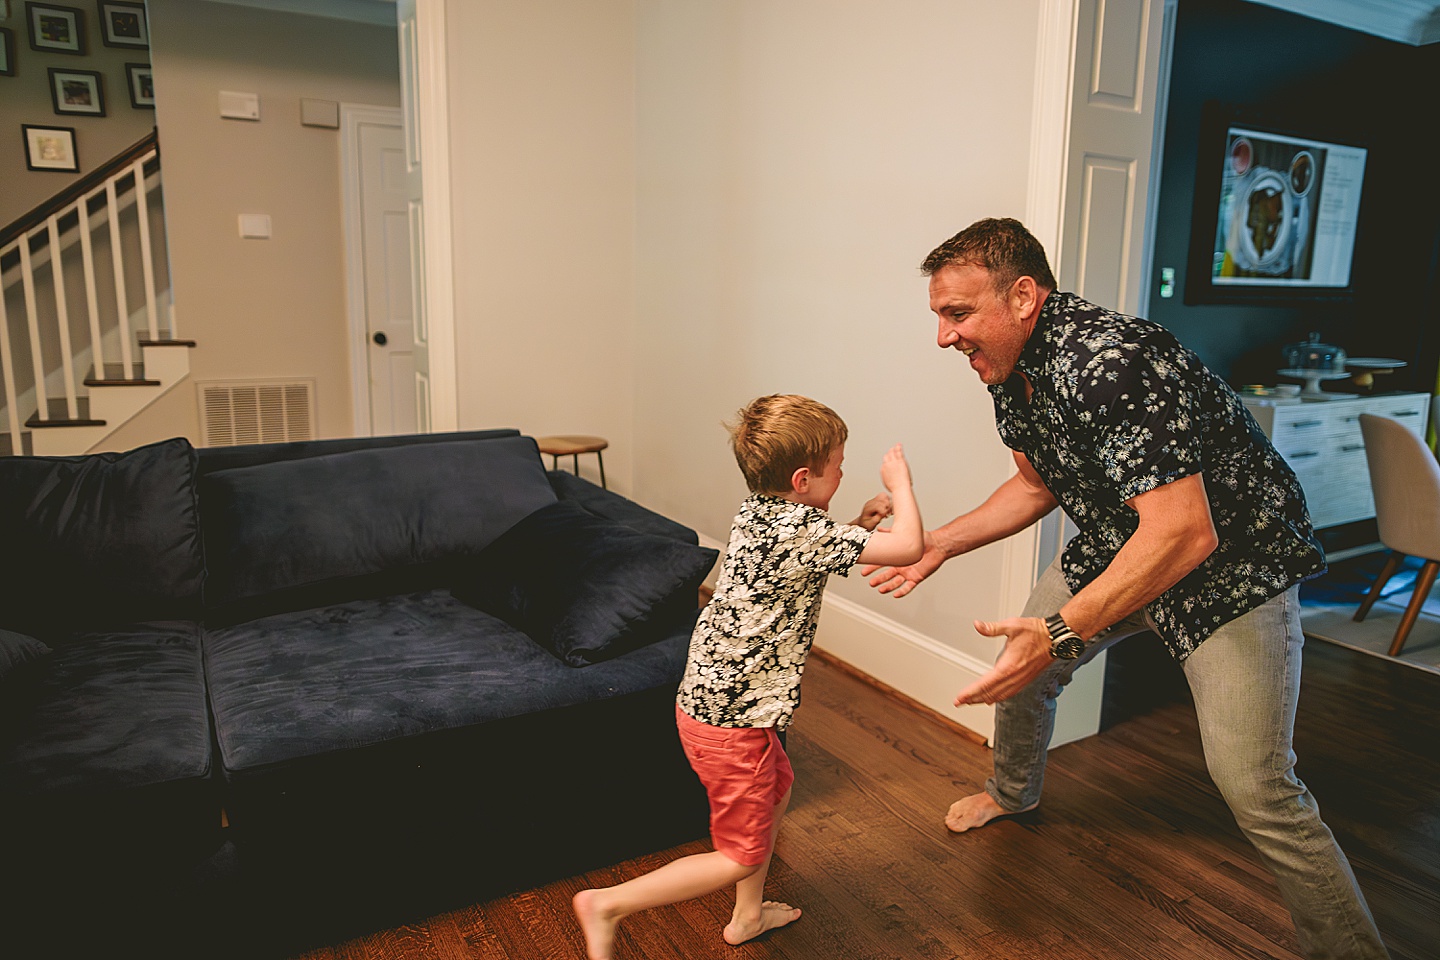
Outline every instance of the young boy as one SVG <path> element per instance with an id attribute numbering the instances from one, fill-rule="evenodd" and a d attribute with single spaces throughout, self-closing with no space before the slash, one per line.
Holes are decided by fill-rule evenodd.
<path id="1" fill-rule="evenodd" d="M 788 804 L 794 774 L 777 734 L 789 725 L 798 702 L 801 675 L 815 632 L 824 585 L 830 572 L 845 575 L 855 563 L 906 565 L 919 559 L 923 551 L 923 529 L 907 463 L 898 444 L 883 457 L 880 475 L 889 495 L 873 498 L 853 524 L 838 524 L 826 514 L 841 479 L 847 426 L 831 409 L 813 400 L 795 395 L 771 395 L 752 401 L 729 427 L 736 459 L 751 491 L 735 519 L 715 594 L 698 619 L 677 698 L 677 723 L 684 751 L 708 793 L 713 852 L 687 856 L 620 885 L 581 891 L 573 899 L 590 960 L 610 960 L 618 921 L 636 911 L 703 896 L 734 883 L 737 900 L 723 939 L 735 946 L 800 917 L 800 910 L 762 897 L 777 828 Z M 894 520 L 889 530 L 873 529 L 893 511 Z"/>

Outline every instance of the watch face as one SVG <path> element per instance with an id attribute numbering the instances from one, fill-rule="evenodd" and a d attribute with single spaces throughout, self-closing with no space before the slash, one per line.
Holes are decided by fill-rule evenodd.
<path id="1" fill-rule="evenodd" d="M 1051 650 L 1052 656 L 1058 659 L 1078 659 L 1084 650 L 1085 644 L 1078 636 L 1070 635 L 1052 643 Z"/>

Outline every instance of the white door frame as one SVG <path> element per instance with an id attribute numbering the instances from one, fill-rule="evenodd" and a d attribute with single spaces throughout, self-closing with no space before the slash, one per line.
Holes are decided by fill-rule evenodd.
<path id="1" fill-rule="evenodd" d="M 342 193 L 342 218 L 345 250 L 348 353 L 350 361 L 353 427 L 355 436 L 373 435 L 369 357 L 369 335 L 366 312 L 365 284 L 366 272 L 363 237 L 360 130 L 365 123 L 402 127 L 402 111 L 395 107 L 342 103 L 340 107 Z"/>
<path id="2" fill-rule="evenodd" d="M 1037 49 L 1037 62 L 1032 117 L 1031 148 L 1025 224 L 1050 254 L 1053 270 L 1059 275 L 1066 238 L 1078 235 L 1084 225 L 1066 221 L 1066 192 L 1076 186 L 1068 183 L 1070 135 L 1077 55 L 1079 0 L 1042 0 Z M 1143 317 L 1148 310 L 1170 74 L 1177 0 L 1146 0 L 1153 3 L 1151 15 L 1163 17 L 1160 44 L 1150 176 L 1145 186 L 1144 237 L 1141 241 L 1142 263 L 1130 291 L 1135 303 L 1111 305 Z M 1066 538 L 1065 517 L 1057 510 L 1027 531 L 1007 539 L 1003 562 L 1002 609 L 1021 610 L 1038 576 L 1059 554 Z M 1101 683 L 1073 683 L 1064 702 L 1071 722 L 1058 724 L 1052 746 L 1099 731 Z M 1084 669 L 1093 674 L 1103 670 L 1103 653 Z"/>
<path id="3" fill-rule="evenodd" d="M 417 320 L 423 339 L 426 360 L 424 374 L 417 369 L 417 416 L 421 418 L 421 429 L 431 432 L 459 430 L 452 227 L 452 212 L 446 31 L 446 0 L 403 0 L 396 4 L 402 54 L 402 96 L 410 122 L 406 143 L 422 172 L 422 217 L 418 273 L 412 280 L 420 294 Z M 413 29 L 405 24 L 407 17 L 413 17 Z"/>

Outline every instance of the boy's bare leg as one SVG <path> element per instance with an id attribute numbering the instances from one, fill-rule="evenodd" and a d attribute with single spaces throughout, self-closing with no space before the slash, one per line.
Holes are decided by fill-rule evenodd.
<path id="1" fill-rule="evenodd" d="M 1034 809 L 1034 805 L 1019 811 L 1007 811 L 998 804 L 988 792 L 983 791 L 977 794 L 965 797 L 951 805 L 945 818 L 946 827 L 952 832 L 961 833 L 984 825 L 997 817 L 1012 815 Z"/>
<path id="2" fill-rule="evenodd" d="M 753 873 L 736 883 L 736 902 L 731 921 L 725 928 L 722 935 L 728 944 L 739 945 L 768 931 L 788 924 L 799 918 L 802 910 L 781 902 L 763 900 L 763 892 L 778 830 L 789 802 L 792 791 L 788 791 L 775 808 L 769 852 L 763 862 Z"/>
<path id="3" fill-rule="evenodd" d="M 760 868 L 739 864 L 718 851 L 688 856 L 671 862 L 651 872 L 612 887 L 581 890 L 573 899 L 574 910 L 585 937 L 588 960 L 611 960 L 616 927 L 622 918 L 640 910 L 696 898 L 740 882 Z"/>

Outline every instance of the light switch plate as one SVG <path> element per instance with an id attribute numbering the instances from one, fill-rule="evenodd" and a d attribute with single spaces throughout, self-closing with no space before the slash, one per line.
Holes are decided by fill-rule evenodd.
<path id="1" fill-rule="evenodd" d="M 250 239 L 267 239 L 271 237 L 271 217 L 267 214 L 239 214 L 239 231 L 241 238 Z"/>
<path id="2" fill-rule="evenodd" d="M 228 91 L 219 91 L 220 115 L 224 118 L 258 121 L 260 117 L 260 107 L 258 94 L 252 93 Z"/>
<path id="3" fill-rule="evenodd" d="M 301 98 L 301 124 L 308 126 L 330 128 L 338 128 L 340 124 L 339 117 L 339 103 L 335 101 L 307 98 Z"/>

